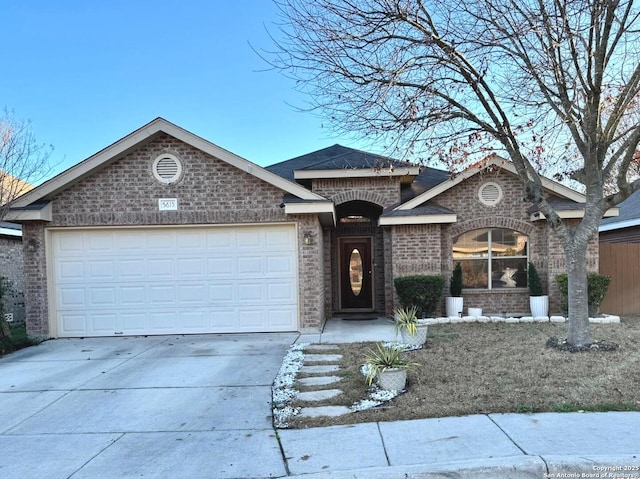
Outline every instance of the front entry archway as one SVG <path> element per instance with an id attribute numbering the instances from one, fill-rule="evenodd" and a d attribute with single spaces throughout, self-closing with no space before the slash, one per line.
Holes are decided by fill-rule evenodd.
<path id="1" fill-rule="evenodd" d="M 384 292 L 379 289 L 383 287 L 384 278 L 382 232 L 377 223 L 382 210 L 381 206 L 361 200 L 355 200 L 338 205 L 336 209 L 338 221 L 334 235 L 333 274 L 335 289 L 334 311 L 339 311 L 344 313 L 384 311 Z"/>

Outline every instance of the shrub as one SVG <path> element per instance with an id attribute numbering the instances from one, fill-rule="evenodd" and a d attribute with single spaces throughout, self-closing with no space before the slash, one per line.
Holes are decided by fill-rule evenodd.
<path id="1" fill-rule="evenodd" d="M 462 295 L 463 284 L 462 269 L 461 264 L 458 262 L 454 267 L 451 279 L 450 286 L 450 293 L 452 297 L 461 297 Z"/>
<path id="2" fill-rule="evenodd" d="M 406 309 L 415 307 L 418 314 L 422 317 L 430 315 L 435 311 L 441 300 L 444 287 L 444 277 L 437 275 L 432 276 L 426 275 L 415 275 L 395 278 L 394 283 L 399 299 L 401 307 Z"/>
<path id="3" fill-rule="evenodd" d="M 528 265 L 528 285 L 530 296 L 543 296 L 544 294 L 542 284 L 540 278 L 536 269 L 533 263 L 529 262 Z"/>
<path id="4" fill-rule="evenodd" d="M 587 278 L 587 290 L 589 315 L 594 316 L 599 313 L 599 309 L 608 289 L 611 279 L 609 276 L 603 275 L 596 273 L 588 273 Z M 568 302 L 568 275 L 565 273 L 556 276 L 556 281 L 565 299 L 565 308 L 567 308 Z"/>

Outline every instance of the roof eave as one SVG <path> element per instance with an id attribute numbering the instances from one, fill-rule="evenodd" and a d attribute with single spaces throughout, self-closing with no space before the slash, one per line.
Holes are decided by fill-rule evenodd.
<path id="1" fill-rule="evenodd" d="M 453 223 L 457 222 L 457 214 L 438 214 L 436 215 L 423 215 L 401 216 L 383 216 L 379 218 L 378 226 L 408 225 L 429 224 L 436 224 Z"/>
<path id="2" fill-rule="evenodd" d="M 284 207 L 285 214 L 290 215 L 296 215 L 314 214 L 318 215 L 323 225 L 330 225 L 335 226 L 336 222 L 336 212 L 334 203 L 330 201 L 324 201 L 320 202 L 314 201 L 310 201 L 306 202 L 286 203 Z"/>
<path id="3" fill-rule="evenodd" d="M 313 179 L 328 179 L 351 178 L 391 177 L 417 176 L 420 171 L 420 167 L 416 166 L 410 166 L 406 167 L 394 167 L 392 171 L 386 168 L 381 169 L 369 168 L 338 169 L 326 170 L 298 170 L 294 171 L 294 177 L 296 180 Z"/>
<path id="4" fill-rule="evenodd" d="M 51 203 L 48 203 L 39 209 L 33 209 L 11 208 L 6 212 L 4 220 L 9 221 L 14 221 L 18 222 L 27 221 L 41 221 L 52 222 L 52 208 Z"/>
<path id="5" fill-rule="evenodd" d="M 585 213 L 584 210 L 557 210 L 558 216 L 562 219 L 579 219 L 583 218 Z M 530 221 L 535 221 L 546 220 L 545 215 L 541 212 L 535 212 L 530 215 Z M 618 208 L 612 208 L 607 210 L 603 216 L 604 217 L 612 217 L 618 215 Z"/>

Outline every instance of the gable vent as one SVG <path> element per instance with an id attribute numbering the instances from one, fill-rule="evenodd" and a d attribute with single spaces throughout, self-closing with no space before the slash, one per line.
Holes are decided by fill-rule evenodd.
<path id="1" fill-rule="evenodd" d="M 488 182 L 482 185 L 478 193 L 479 199 L 481 203 L 488 206 L 492 206 L 496 205 L 501 201 L 503 194 L 502 188 L 496 183 L 492 182 Z"/>
<path id="2" fill-rule="evenodd" d="M 164 153 L 158 156 L 154 161 L 152 167 L 152 171 L 155 178 L 163 184 L 168 184 L 175 183 L 180 177 L 182 173 L 182 165 L 178 158 L 171 154 Z"/>

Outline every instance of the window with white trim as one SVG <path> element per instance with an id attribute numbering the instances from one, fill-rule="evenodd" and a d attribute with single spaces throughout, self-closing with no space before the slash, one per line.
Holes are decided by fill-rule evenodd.
<path id="1" fill-rule="evenodd" d="M 465 288 L 484 289 L 527 288 L 528 245 L 528 237 L 520 232 L 508 229 L 496 228 L 485 228 L 462 233 L 453 239 L 453 258 L 454 264 L 460 262 L 463 273 L 463 284 Z"/>

